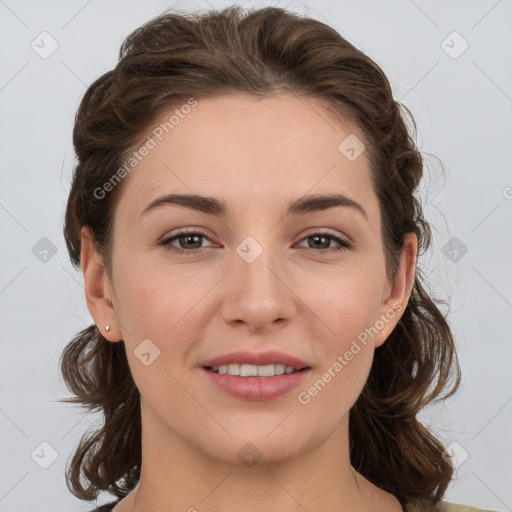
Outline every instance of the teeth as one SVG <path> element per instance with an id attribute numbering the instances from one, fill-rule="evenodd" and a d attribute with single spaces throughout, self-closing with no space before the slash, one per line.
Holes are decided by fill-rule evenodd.
<path id="1" fill-rule="evenodd" d="M 254 377 L 258 376 L 262 377 L 266 377 L 293 373 L 297 371 L 292 367 L 281 364 L 259 365 L 261 366 L 246 364 L 230 364 L 228 365 L 224 365 L 217 367 L 212 367 L 211 370 L 220 374 L 226 374 L 245 377 Z"/>

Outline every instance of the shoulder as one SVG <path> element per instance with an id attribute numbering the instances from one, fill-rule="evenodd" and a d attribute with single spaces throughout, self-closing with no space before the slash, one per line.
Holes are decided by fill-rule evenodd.
<path id="1" fill-rule="evenodd" d="M 421 506 L 415 505 L 410 505 L 406 507 L 407 512 L 496 512 L 489 509 L 484 509 L 466 505 L 453 503 L 446 501 L 442 501 L 434 505 L 425 505 Z"/>
<path id="2" fill-rule="evenodd" d="M 110 502 L 99 507 L 89 511 L 90 512 L 111 512 L 114 507 L 120 500 L 117 500 Z"/>

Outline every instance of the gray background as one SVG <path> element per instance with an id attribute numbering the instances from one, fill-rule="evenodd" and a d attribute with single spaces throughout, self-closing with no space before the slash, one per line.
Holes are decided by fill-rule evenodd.
<path id="1" fill-rule="evenodd" d="M 447 445 L 453 443 L 459 458 L 455 477 L 444 499 L 502 511 L 512 510 L 511 430 L 512 422 L 512 346 L 512 275 L 510 268 L 512 213 L 511 136 L 512 128 L 512 1 L 327 1 L 276 3 L 272 4 L 325 21 L 376 61 L 390 78 L 395 97 L 410 108 L 418 124 L 418 145 L 426 157 L 427 168 L 422 195 L 434 233 L 433 248 L 419 260 L 435 295 L 450 300 L 449 317 L 456 338 L 463 375 L 462 387 L 454 397 L 423 411 L 419 417 Z M 102 420 L 99 415 L 85 414 L 76 406 L 55 401 L 69 395 L 56 367 L 61 352 L 73 335 L 92 322 L 85 303 L 82 274 L 71 269 L 61 230 L 74 156 L 71 141 L 74 112 L 88 84 L 115 64 L 120 43 L 130 31 L 172 5 L 188 10 L 227 6 L 232 2 L 97 1 L 59 1 L 49 2 L 0 0 L 0 227 L 2 234 L 0 277 L 1 345 L 0 370 L 0 512 L 88 511 L 95 504 L 78 501 L 66 488 L 63 471 L 82 433 Z M 30 44 L 51 49 L 51 40 L 44 30 L 59 44 L 54 53 L 43 59 Z M 238 2 L 244 6 L 264 6 L 272 3 Z M 445 175 L 438 162 L 426 154 L 433 154 L 444 163 Z M 96 504 L 112 500 L 110 495 L 103 494 Z"/>

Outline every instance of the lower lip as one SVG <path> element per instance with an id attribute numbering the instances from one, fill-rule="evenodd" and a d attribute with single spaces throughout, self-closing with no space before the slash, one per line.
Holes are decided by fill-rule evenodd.
<path id="1" fill-rule="evenodd" d="M 248 377 L 234 376 L 226 374 L 219 374 L 205 368 L 202 369 L 216 386 L 223 391 L 235 397 L 246 400 L 255 401 L 268 401 L 279 397 L 291 391 L 299 386 L 306 378 L 310 374 L 310 369 L 305 369 L 301 371 L 293 373 L 270 377 Z"/>

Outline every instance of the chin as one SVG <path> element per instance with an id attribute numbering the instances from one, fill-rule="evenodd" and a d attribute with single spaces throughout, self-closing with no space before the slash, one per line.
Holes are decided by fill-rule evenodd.
<path id="1" fill-rule="evenodd" d="M 210 450 L 213 442 L 217 448 L 212 456 L 221 462 L 225 464 L 241 468 L 266 467 L 275 467 L 292 460 L 296 457 L 301 447 L 305 449 L 308 442 L 304 437 L 304 431 L 301 432 L 301 437 L 297 438 L 292 435 L 289 429 L 285 429 L 282 424 L 276 428 L 282 418 L 270 428 L 265 424 L 263 429 L 253 424 L 252 428 L 232 430 L 228 429 L 232 434 L 233 438 L 218 440 L 218 442 L 209 437 L 208 441 Z"/>

